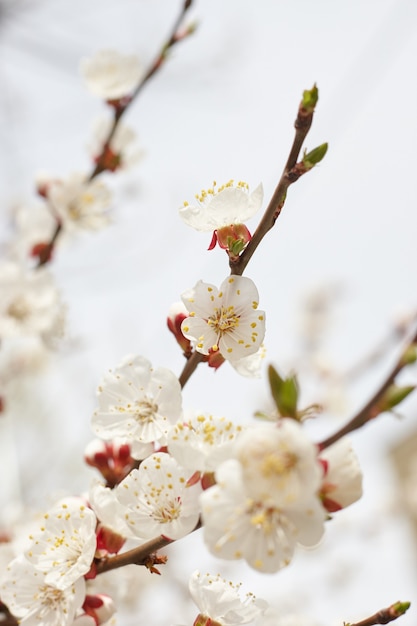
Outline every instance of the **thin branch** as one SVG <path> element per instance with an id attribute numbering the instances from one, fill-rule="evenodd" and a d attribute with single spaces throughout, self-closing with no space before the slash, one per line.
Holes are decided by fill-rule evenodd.
<path id="1" fill-rule="evenodd" d="M 345 626 L 373 626 L 381 624 L 387 624 L 395 620 L 406 612 L 410 606 L 410 602 L 401 602 L 399 601 L 386 608 L 379 611 L 375 614 L 359 622 L 353 623 L 346 623 Z"/>
<path id="2" fill-rule="evenodd" d="M 150 556 L 150 555 L 172 543 L 173 540 L 160 536 L 155 538 L 138 547 L 110 558 L 99 561 L 97 565 L 96 573 L 99 574 L 115 569 L 131 564 L 141 565 L 145 565 Z"/>
<path id="3" fill-rule="evenodd" d="M 112 125 L 103 146 L 102 152 L 97 161 L 96 165 L 89 178 L 90 182 L 105 169 L 104 162 L 106 148 L 109 146 L 120 121 L 126 111 L 137 98 L 139 94 L 151 78 L 162 66 L 166 60 L 168 51 L 177 43 L 182 40 L 192 32 L 192 30 L 188 30 L 181 34 L 179 30 L 186 13 L 192 4 L 192 0 L 186 0 L 183 5 L 171 31 L 169 38 L 163 46 L 155 59 L 131 96 L 114 108 L 114 117 Z"/>
<path id="4" fill-rule="evenodd" d="M 297 163 L 300 151 L 311 126 L 313 118 L 314 109 L 305 109 L 302 102 L 299 107 L 298 114 L 294 124 L 295 128 L 295 134 L 292 146 L 286 163 L 280 179 L 267 208 L 258 226 L 246 248 L 237 259 L 230 259 L 229 264 L 232 275 L 242 275 L 249 261 L 267 232 L 273 227 L 280 214 L 285 202 L 287 191 L 290 185 L 298 179 L 299 175 L 295 174 L 293 176 L 292 172 Z"/>
<path id="5" fill-rule="evenodd" d="M 199 364 L 203 359 L 204 355 L 196 351 L 195 351 L 187 361 L 179 378 L 180 385 L 182 389 L 196 369 Z"/>
<path id="6" fill-rule="evenodd" d="M 150 79 L 163 65 L 167 57 L 168 51 L 177 43 L 183 40 L 193 32 L 194 28 L 189 28 L 181 32 L 179 30 L 186 13 L 192 4 L 193 0 L 184 0 L 182 7 L 171 31 L 171 33 L 167 41 L 162 47 L 156 58 L 136 88 L 132 95 L 115 103 L 113 121 L 108 134 L 103 144 L 102 151 L 98 158 L 95 166 L 88 178 L 89 182 L 94 179 L 106 169 L 105 164 L 106 152 L 114 135 L 122 117 Z M 39 257 L 39 261 L 37 267 L 44 265 L 50 260 L 55 243 L 62 231 L 61 224 L 53 235 L 51 239 L 45 246 L 45 252 Z"/>
<path id="7" fill-rule="evenodd" d="M 417 329 L 405 349 L 381 385 L 362 409 L 340 429 L 319 444 L 321 450 L 326 448 L 334 443 L 347 434 L 363 426 L 369 421 L 378 416 L 381 412 L 380 403 L 388 389 L 394 382 L 397 376 L 409 363 L 403 355 L 417 343 Z"/>

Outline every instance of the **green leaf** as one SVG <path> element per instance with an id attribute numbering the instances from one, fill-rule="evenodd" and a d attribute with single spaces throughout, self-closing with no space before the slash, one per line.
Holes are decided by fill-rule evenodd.
<path id="1" fill-rule="evenodd" d="M 307 169 L 311 169 L 318 163 L 322 160 L 327 152 L 328 147 L 328 143 L 324 143 L 322 144 L 303 156 L 302 162 L 306 167 Z"/>
<path id="2" fill-rule="evenodd" d="M 303 98 L 301 103 L 301 107 L 310 113 L 314 112 L 315 107 L 318 101 L 318 89 L 315 83 L 311 90 L 305 90 L 303 93 Z"/>
<path id="3" fill-rule="evenodd" d="M 295 374 L 283 379 L 271 364 L 268 369 L 268 374 L 271 392 L 280 416 L 285 417 L 291 417 L 297 420 L 297 406 L 299 391 L 298 381 Z"/>
<path id="4" fill-rule="evenodd" d="M 389 411 L 399 404 L 415 389 L 414 385 L 403 386 L 401 387 L 397 385 L 392 384 L 387 390 L 383 396 L 378 404 L 379 412 Z"/>

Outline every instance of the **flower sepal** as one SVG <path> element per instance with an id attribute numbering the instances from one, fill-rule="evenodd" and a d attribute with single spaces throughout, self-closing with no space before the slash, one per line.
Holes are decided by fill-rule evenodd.
<path id="1" fill-rule="evenodd" d="M 196 618 L 193 624 L 193 626 L 222 626 L 222 624 L 221 623 L 211 619 L 209 616 L 204 615 L 200 613 Z"/>

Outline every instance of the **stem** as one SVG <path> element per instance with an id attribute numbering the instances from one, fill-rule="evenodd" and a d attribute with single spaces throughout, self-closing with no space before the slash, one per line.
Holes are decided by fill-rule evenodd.
<path id="1" fill-rule="evenodd" d="M 183 388 L 202 360 L 204 355 L 196 351 L 195 351 L 187 361 L 179 378 L 179 381 L 181 385 L 181 388 Z"/>
<path id="2" fill-rule="evenodd" d="M 188 9 L 192 4 L 192 0 L 186 0 L 183 5 L 171 31 L 171 33 L 167 41 L 162 47 L 156 58 L 136 88 L 132 95 L 123 105 L 115 108 L 113 123 L 106 139 L 104 143 L 102 152 L 98 160 L 96 165 L 89 178 L 90 182 L 92 180 L 104 170 L 103 162 L 104 158 L 105 150 L 109 145 L 113 137 L 121 118 L 142 90 L 145 85 L 150 79 L 162 66 L 167 57 L 168 50 L 190 33 L 181 36 L 178 32 L 180 26 Z"/>
<path id="3" fill-rule="evenodd" d="M 97 574 L 98 574 L 131 564 L 144 565 L 151 554 L 173 542 L 173 540 L 160 536 L 155 538 L 138 547 L 108 559 L 104 559 L 97 564 Z"/>
<path id="4" fill-rule="evenodd" d="M 404 360 L 404 349 L 399 358 L 381 385 L 362 409 L 348 422 L 340 429 L 319 444 L 320 449 L 324 449 L 331 445 L 347 434 L 361 427 L 371 420 L 379 415 L 378 405 L 387 390 L 393 383 L 396 377 L 409 363 Z M 417 329 L 405 349 L 410 349 L 417 341 Z"/>
<path id="5" fill-rule="evenodd" d="M 297 180 L 299 176 L 292 176 L 292 171 L 297 162 L 298 157 L 302 146 L 311 126 L 313 118 L 313 110 L 306 111 L 301 104 L 294 124 L 295 128 L 295 134 L 292 146 L 286 163 L 280 179 L 267 208 L 258 226 L 246 248 L 237 259 L 230 259 L 229 264 L 232 275 L 242 275 L 249 261 L 267 232 L 273 227 L 280 214 L 285 202 L 287 191 L 290 185 Z"/>
<path id="6" fill-rule="evenodd" d="M 395 620 L 406 612 L 410 606 L 410 602 L 397 602 L 387 608 L 383 609 L 379 611 L 375 614 L 359 622 L 346 624 L 346 626 L 374 626 L 380 624 L 387 624 Z"/>
<path id="7" fill-rule="evenodd" d="M 178 32 L 182 21 L 186 13 L 192 4 L 193 0 L 185 0 L 178 16 L 176 19 L 170 35 L 167 41 L 162 47 L 158 55 L 136 88 L 131 97 L 126 99 L 122 104 L 116 105 L 114 112 L 113 122 L 102 149 L 101 153 L 93 170 L 87 180 L 91 181 L 105 170 L 104 160 L 106 151 L 115 133 L 121 118 L 132 103 L 137 97 L 145 85 L 149 80 L 162 66 L 167 57 L 167 53 L 169 49 L 192 33 L 191 29 L 187 30 L 183 33 Z M 37 267 L 44 265 L 50 260 L 50 255 L 58 237 L 62 231 L 61 224 L 45 248 L 45 254 L 40 259 Z"/>

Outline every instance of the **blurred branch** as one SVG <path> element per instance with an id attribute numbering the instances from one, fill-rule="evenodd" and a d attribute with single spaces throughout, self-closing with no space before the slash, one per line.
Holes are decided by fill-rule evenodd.
<path id="1" fill-rule="evenodd" d="M 359 622 L 353 623 L 345 623 L 344 626 L 373 626 L 381 624 L 387 624 L 395 620 L 406 612 L 410 606 L 410 602 L 402 602 L 398 601 L 389 607 L 379 611 L 375 614 Z"/>
<path id="2" fill-rule="evenodd" d="M 321 449 L 327 448 L 345 435 L 361 427 L 381 413 L 391 408 L 396 405 L 393 403 L 391 407 L 387 405 L 389 392 L 394 388 L 394 383 L 397 376 L 405 367 L 416 361 L 415 360 L 417 337 L 417 330 L 416 330 L 399 358 L 381 385 L 364 407 L 346 424 L 332 435 L 319 444 Z M 409 394 L 407 392 L 404 397 Z"/>

